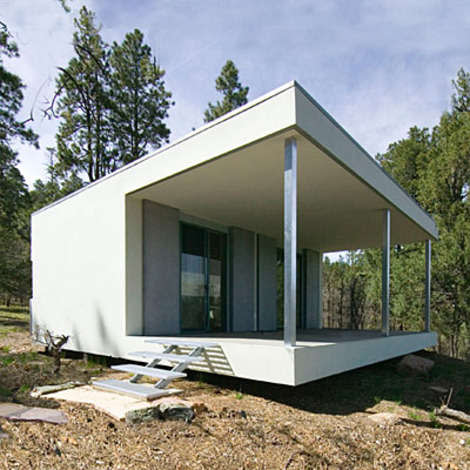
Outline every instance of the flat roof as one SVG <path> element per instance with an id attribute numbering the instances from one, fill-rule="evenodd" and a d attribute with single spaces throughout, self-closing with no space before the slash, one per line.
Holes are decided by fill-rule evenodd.
<path id="1" fill-rule="evenodd" d="M 381 209 L 390 208 L 392 215 L 392 243 L 404 243 L 438 237 L 438 231 L 432 218 L 419 205 L 297 82 L 293 81 L 205 125 L 184 137 L 132 163 L 70 195 L 36 212 L 35 215 L 100 186 L 117 184 L 121 194 L 140 199 L 148 199 L 177 208 L 186 213 L 221 224 L 238 226 L 278 238 L 282 238 L 283 142 L 285 138 L 294 136 L 298 139 L 299 181 L 299 246 L 326 251 L 381 246 Z"/>

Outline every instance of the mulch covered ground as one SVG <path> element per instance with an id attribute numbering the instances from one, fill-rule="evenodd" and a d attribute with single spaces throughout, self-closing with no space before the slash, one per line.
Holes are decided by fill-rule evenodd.
<path id="1" fill-rule="evenodd" d="M 396 373 L 394 360 L 293 389 L 286 387 L 195 374 L 190 380 L 180 381 L 177 385 L 184 390 L 182 398 L 205 403 L 207 410 L 198 414 L 191 424 L 177 421 L 157 421 L 131 426 L 114 420 L 89 406 L 30 398 L 29 393 L 31 386 L 75 380 L 87 380 L 92 376 L 108 374 L 109 370 L 95 361 L 67 360 L 59 377 L 52 374 L 52 360 L 32 347 L 26 332 L 16 331 L 2 334 L 0 329 L 0 401 L 13 401 L 36 406 L 60 407 L 70 419 L 65 425 L 0 421 L 0 425 L 9 437 L 0 441 L 0 468 L 69 469 L 119 468 L 152 469 L 158 468 L 179 469 L 248 469 L 353 468 L 470 469 L 470 429 L 458 422 L 433 416 L 432 410 L 443 399 L 428 387 L 432 385 L 454 386 L 453 407 L 470 412 L 470 395 L 466 388 L 470 383 L 470 365 L 434 356 L 436 366 L 429 377 L 403 377 Z M 402 419 L 395 425 L 382 425 L 372 422 L 367 416 L 378 412 L 392 412 Z"/>

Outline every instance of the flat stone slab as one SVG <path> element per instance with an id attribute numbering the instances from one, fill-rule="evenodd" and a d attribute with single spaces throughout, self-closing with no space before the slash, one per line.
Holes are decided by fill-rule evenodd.
<path id="1" fill-rule="evenodd" d="M 0 417 L 10 420 L 17 421 L 37 421 L 55 424 L 63 424 L 67 423 L 67 418 L 63 411 L 54 409 L 34 407 L 27 407 L 21 404 L 9 403 L 0 403 Z"/>
<path id="2" fill-rule="evenodd" d="M 368 416 L 368 419 L 380 425 L 392 425 L 396 424 L 401 421 L 401 417 L 393 413 L 386 412 L 382 412 L 380 413 L 376 413 Z"/>
<path id="3" fill-rule="evenodd" d="M 89 404 L 101 411 L 118 420 L 124 420 L 127 413 L 131 411 L 142 410 L 157 406 L 161 402 L 157 401 L 149 402 L 147 400 L 97 389 L 87 385 L 71 389 L 63 390 L 46 395 L 45 398 L 49 398 L 71 402 Z M 168 392 L 178 393 L 181 391 L 176 389 L 168 389 Z"/>

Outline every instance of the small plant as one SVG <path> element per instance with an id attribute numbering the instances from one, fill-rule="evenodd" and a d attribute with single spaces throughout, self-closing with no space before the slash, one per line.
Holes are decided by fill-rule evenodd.
<path id="1" fill-rule="evenodd" d="M 2 352 L 9 353 L 11 349 L 10 346 L 5 345 L 5 346 L 0 347 L 0 351 Z"/>
<path id="2" fill-rule="evenodd" d="M 37 353 L 35 352 L 27 352 L 19 355 L 19 360 L 22 364 L 26 364 L 27 362 L 32 361 L 37 359 Z"/>
<path id="3" fill-rule="evenodd" d="M 416 410 L 412 410 L 408 412 L 408 414 L 409 418 L 414 420 L 418 421 L 422 419 L 422 417 Z"/>
<path id="4" fill-rule="evenodd" d="M 430 423 L 433 428 L 442 428 L 442 424 L 440 422 L 437 418 L 435 411 L 431 411 L 428 415 L 429 417 Z"/>
<path id="5" fill-rule="evenodd" d="M 1 362 L 3 366 L 7 366 L 13 363 L 14 361 L 14 357 L 10 356 L 8 356 L 1 359 Z"/>
<path id="6" fill-rule="evenodd" d="M 30 389 L 32 387 L 28 386 L 30 385 L 24 384 L 18 389 L 18 392 L 23 393 L 27 393 Z"/>
<path id="7" fill-rule="evenodd" d="M 378 404 L 381 403 L 382 399 L 381 397 L 375 396 L 374 397 L 374 402 L 376 406 Z"/>
<path id="8" fill-rule="evenodd" d="M 108 367 L 107 358 L 102 356 L 86 354 L 86 358 L 84 354 L 84 357 L 85 365 L 88 369 L 92 369 L 95 371 L 99 371 L 104 368 Z"/>
<path id="9" fill-rule="evenodd" d="M 470 430 L 470 426 L 466 424 L 460 423 L 457 427 L 458 430 L 464 432 L 469 432 Z"/>
<path id="10" fill-rule="evenodd" d="M 243 393 L 242 395 L 241 391 L 239 391 L 235 393 L 235 397 L 238 401 L 239 400 L 243 399 Z"/>

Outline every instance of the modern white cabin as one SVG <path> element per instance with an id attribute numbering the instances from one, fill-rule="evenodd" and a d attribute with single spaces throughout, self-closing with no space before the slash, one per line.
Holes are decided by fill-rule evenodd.
<path id="1" fill-rule="evenodd" d="M 433 220 L 299 84 L 293 81 L 206 125 L 179 140 L 36 212 L 32 217 L 33 296 L 32 301 L 32 329 L 70 335 L 67 349 L 135 360 L 128 352 L 144 348 L 144 340 L 185 339 L 211 343 L 200 362 L 192 363 L 189 368 L 250 379 L 290 385 L 297 385 L 436 345 L 436 334 L 430 331 L 430 245 L 439 234 Z M 322 252 L 383 247 L 383 294 L 380 331 L 350 331 L 322 329 Z M 426 293 L 422 332 L 389 331 L 390 245 L 419 241 L 426 243 Z M 284 274 L 283 293 L 278 290 L 278 270 L 281 263 Z"/>

